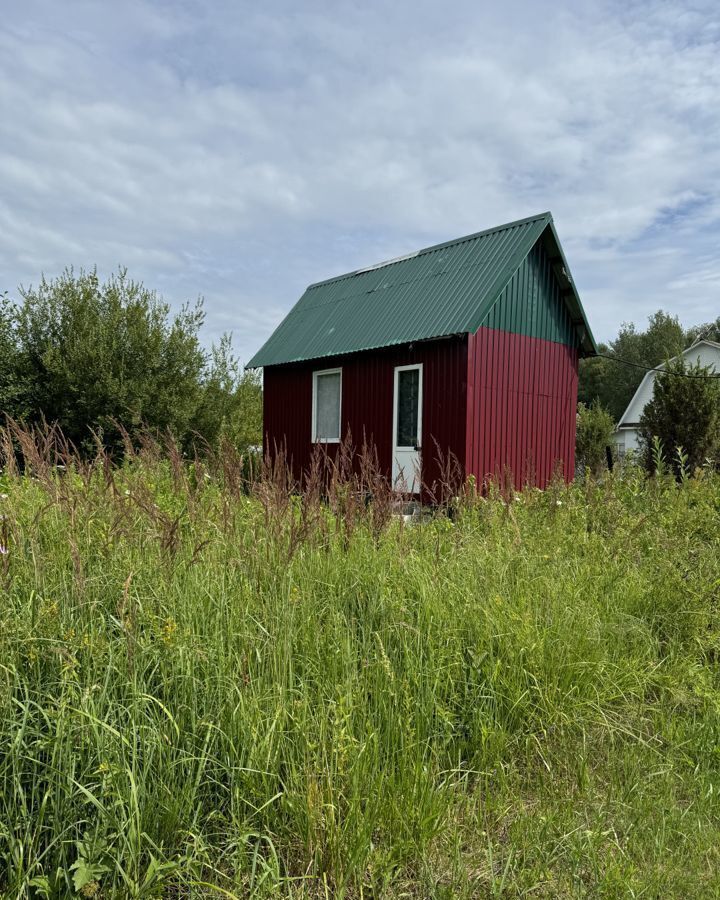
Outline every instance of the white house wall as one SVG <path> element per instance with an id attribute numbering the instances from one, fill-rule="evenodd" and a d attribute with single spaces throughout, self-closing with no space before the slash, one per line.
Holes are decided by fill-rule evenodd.
<path id="1" fill-rule="evenodd" d="M 655 372 L 648 372 L 644 377 L 634 396 L 625 412 L 621 418 L 620 423 L 638 423 L 646 404 L 652 399 L 654 388 Z"/>
<path id="2" fill-rule="evenodd" d="M 647 372 L 625 412 L 619 422 L 619 426 L 615 434 L 615 439 L 620 453 L 639 449 L 639 431 L 637 427 L 646 405 L 653 397 L 654 383 L 657 372 Z M 691 366 L 697 362 L 704 366 L 710 366 L 712 370 L 720 372 L 720 345 L 713 342 L 702 342 L 682 352 L 686 360 Z"/>
<path id="3" fill-rule="evenodd" d="M 615 433 L 615 440 L 618 452 L 622 455 L 629 451 L 638 452 L 640 448 L 639 439 L 639 429 L 634 427 L 619 428 Z"/>
<path id="4" fill-rule="evenodd" d="M 645 375 L 637 391 L 619 422 L 620 427 L 625 423 L 632 425 L 639 422 L 646 404 L 653 398 L 654 382 L 657 373 L 653 371 Z M 703 366 L 711 366 L 716 371 L 720 372 L 720 345 L 705 342 L 687 349 L 683 354 L 687 362 L 692 365 L 698 362 Z"/>

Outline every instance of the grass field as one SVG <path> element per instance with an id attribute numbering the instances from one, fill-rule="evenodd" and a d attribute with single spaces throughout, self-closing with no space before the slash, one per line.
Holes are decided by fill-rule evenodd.
<path id="1" fill-rule="evenodd" d="M 335 485 L 329 506 L 312 491 L 304 498 L 289 497 L 278 477 L 245 494 L 232 457 L 189 467 L 150 448 L 120 468 L 55 469 L 27 443 L 27 472 L 0 475 L 0 888 L 1 897 L 717 897 L 720 893 L 720 478 L 706 473 L 681 485 L 631 472 L 596 483 L 488 499 L 465 497 L 451 519 L 442 513 L 412 527 L 387 518 L 387 503 L 357 504 L 345 485 Z"/>

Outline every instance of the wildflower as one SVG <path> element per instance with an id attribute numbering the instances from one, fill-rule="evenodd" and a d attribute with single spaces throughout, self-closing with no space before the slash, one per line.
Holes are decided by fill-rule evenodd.
<path id="1" fill-rule="evenodd" d="M 562 506 L 562 501 L 560 500 L 556 500 L 556 506 Z"/>
<path id="2" fill-rule="evenodd" d="M 5 500 L 9 499 L 9 495 L 6 493 L 0 493 L 0 500 Z"/>
<path id="3" fill-rule="evenodd" d="M 164 623 L 162 638 L 164 643 L 168 644 L 172 643 L 178 627 L 176 621 L 171 617 L 167 617 Z"/>
<path id="4" fill-rule="evenodd" d="M 0 544 L 0 555 L 8 555 L 8 550 L 4 545 Z"/>

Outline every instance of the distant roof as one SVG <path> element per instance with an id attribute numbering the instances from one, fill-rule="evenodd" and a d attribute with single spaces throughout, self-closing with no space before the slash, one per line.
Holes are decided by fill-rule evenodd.
<path id="1" fill-rule="evenodd" d="M 642 401 L 648 382 L 655 379 L 657 371 L 662 371 L 665 367 L 665 361 L 646 371 L 641 381 L 625 411 L 618 422 L 617 428 L 636 428 L 645 405 Z M 718 370 L 720 371 L 720 343 L 703 338 L 696 341 L 670 360 L 670 363 L 681 356 L 686 357 L 704 345 L 718 352 L 719 360 Z"/>
<path id="2" fill-rule="evenodd" d="M 593 355 L 598 351 L 548 211 L 539 215 L 502 225 L 310 285 L 267 341 L 248 363 L 249 368 L 296 362 L 477 331 L 493 304 L 530 251 L 541 237 L 546 243 L 584 355 Z"/>

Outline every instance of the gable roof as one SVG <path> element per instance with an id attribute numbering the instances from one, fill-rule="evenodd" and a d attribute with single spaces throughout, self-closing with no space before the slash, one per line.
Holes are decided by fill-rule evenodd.
<path id="1" fill-rule="evenodd" d="M 646 403 L 651 399 L 654 388 L 654 381 L 657 372 L 665 368 L 666 362 L 662 362 L 646 372 L 627 407 L 617 423 L 617 429 L 624 428 L 636 428 Z M 696 356 L 699 362 L 702 354 L 697 353 L 698 349 L 704 346 L 709 348 L 711 356 L 715 350 L 718 358 L 716 370 L 720 373 L 720 343 L 706 339 L 699 339 L 670 360 L 671 362 L 681 357 Z M 711 360 L 709 364 L 715 368 L 715 363 Z"/>
<path id="2" fill-rule="evenodd" d="M 248 364 L 249 368 L 301 361 L 477 331 L 495 301 L 538 240 L 545 241 L 584 355 L 593 355 L 598 351 L 563 253 L 549 211 L 538 215 L 433 246 L 405 256 L 310 285 L 282 322 Z"/>

